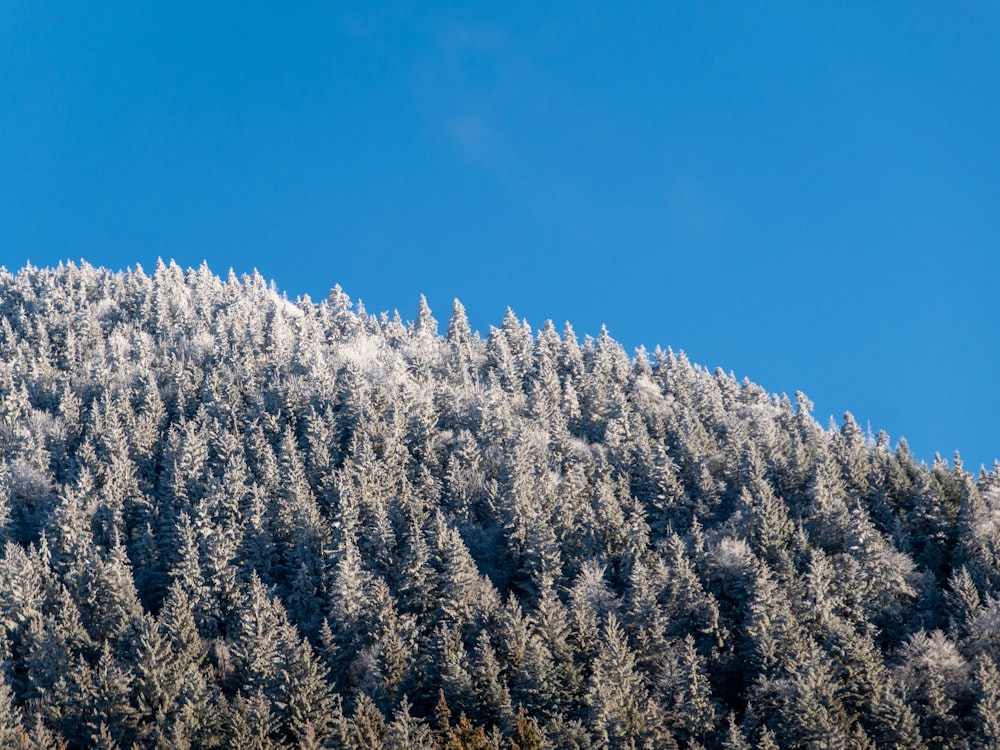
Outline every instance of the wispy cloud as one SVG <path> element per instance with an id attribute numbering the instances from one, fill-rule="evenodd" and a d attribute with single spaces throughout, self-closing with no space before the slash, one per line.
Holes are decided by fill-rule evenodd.
<path id="1" fill-rule="evenodd" d="M 500 156 L 506 149 L 503 137 L 493 119 L 481 112 L 469 112 L 446 119 L 445 129 L 450 141 L 461 153 L 466 158 L 487 166 L 498 164 Z"/>

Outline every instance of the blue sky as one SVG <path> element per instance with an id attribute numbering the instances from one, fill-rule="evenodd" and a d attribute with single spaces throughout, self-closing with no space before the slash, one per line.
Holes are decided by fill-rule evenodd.
<path id="1" fill-rule="evenodd" d="M 153 268 L 157 257 L 242 273 L 257 268 L 291 296 L 324 297 L 336 282 L 371 311 L 397 308 L 410 319 L 423 292 L 443 324 L 457 295 L 481 332 L 500 322 L 508 305 L 537 328 L 547 317 L 595 335 L 603 323 L 626 347 L 669 345 L 709 368 L 720 366 L 776 392 L 806 391 L 821 421 L 850 409 L 863 425 L 906 439 L 922 460 L 960 450 L 969 470 L 1000 456 L 1000 300 L 1000 6 L 996 2 L 790 3 L 347 3 L 84 3 L 8 0 L 0 11 L 0 263 L 11 269 L 83 258 L 94 265 Z"/>

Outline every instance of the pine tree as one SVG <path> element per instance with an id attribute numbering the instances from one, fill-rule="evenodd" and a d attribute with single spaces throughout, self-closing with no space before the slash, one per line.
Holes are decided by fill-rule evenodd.
<path id="1" fill-rule="evenodd" d="M 457 298 L 453 302 L 453 307 L 446 335 L 448 342 L 455 346 L 464 345 L 468 345 L 471 341 L 472 335 L 471 330 L 464 306 Z"/>
<path id="2" fill-rule="evenodd" d="M 23 747 L 30 747 L 30 743 L 24 743 L 25 732 L 22 726 L 23 719 L 21 711 L 14 703 L 14 695 L 6 679 L 0 676 L 0 747 L 10 748 Z"/>
<path id="3" fill-rule="evenodd" d="M 442 624 L 439 628 L 433 643 L 433 666 L 430 673 L 437 672 L 437 681 L 450 706 L 463 713 L 474 711 L 473 697 L 474 693 L 472 676 L 469 670 L 469 660 L 459 629 Z"/>
<path id="4" fill-rule="evenodd" d="M 549 587 L 542 590 L 534 616 L 535 632 L 551 662 L 548 683 L 540 686 L 542 701 L 547 710 L 546 718 L 579 703 L 583 691 L 584 683 L 571 641 L 572 633 L 568 611 L 553 588 Z"/>
<path id="5" fill-rule="evenodd" d="M 138 637 L 134 685 L 139 711 L 139 722 L 144 725 L 156 725 L 166 723 L 168 715 L 176 711 L 181 687 L 169 666 L 173 656 L 169 641 L 162 636 L 155 622 L 148 615 L 142 619 Z M 165 731 L 164 727 L 148 728 L 143 725 L 143 731 L 156 732 L 162 735 Z"/>
<path id="6" fill-rule="evenodd" d="M 942 631 L 936 630 L 929 634 L 919 630 L 903 646 L 897 656 L 899 664 L 894 671 L 894 676 L 918 708 L 921 726 L 921 733 L 931 748 L 951 747 L 951 739 L 960 736 L 956 704 L 963 699 L 962 694 L 970 674 L 970 666 L 955 646 Z"/>
<path id="7" fill-rule="evenodd" d="M 676 735 L 687 742 L 705 742 L 715 726 L 717 713 L 704 662 L 696 650 L 694 638 L 689 635 L 676 646 L 675 675 L 669 684 L 668 693 L 672 695 L 673 705 L 672 710 L 668 715 L 668 720 Z"/>
<path id="8" fill-rule="evenodd" d="M 924 750 L 927 746 L 921 736 L 918 716 L 902 697 L 900 688 L 894 681 L 890 681 L 875 701 L 872 712 L 867 721 L 869 728 L 869 735 L 875 742 L 877 747 L 891 747 L 903 750 Z"/>
<path id="9" fill-rule="evenodd" d="M 750 750 L 750 746 L 740 725 L 738 724 L 734 713 L 730 712 L 728 716 L 728 724 L 724 738 L 721 745 L 722 750 Z"/>
<path id="10" fill-rule="evenodd" d="M 786 557 L 791 551 L 792 525 L 785 506 L 778 498 L 771 483 L 767 480 L 762 459 L 751 444 L 749 451 L 747 484 L 741 489 L 740 498 L 747 528 L 748 538 L 753 550 L 771 567 L 784 567 L 788 564 Z"/>
<path id="11" fill-rule="evenodd" d="M 526 712 L 522 706 L 518 712 L 513 732 L 510 738 L 510 750 L 542 750 L 544 746 L 542 735 L 537 724 Z"/>
<path id="12" fill-rule="evenodd" d="M 444 750 L 495 750 L 496 745 L 490 741 L 482 727 L 474 726 L 463 713 L 455 727 L 451 729 L 443 739 L 441 746 Z"/>
<path id="13" fill-rule="evenodd" d="M 133 678 L 131 672 L 123 668 L 117 663 L 107 642 L 105 642 L 96 666 L 91 673 L 91 691 L 87 705 L 86 725 L 90 732 L 90 737 L 98 746 L 107 742 L 109 736 L 116 743 L 127 747 L 133 742 L 136 719 L 135 711 L 130 700 Z"/>
<path id="14" fill-rule="evenodd" d="M 808 747 L 820 747 L 830 750 L 845 749 L 849 747 L 850 725 L 842 704 L 837 698 L 835 686 L 825 662 L 825 655 L 812 654 L 806 657 L 807 661 L 796 669 L 791 679 L 778 722 L 780 739 L 789 746 Z"/>
<path id="15" fill-rule="evenodd" d="M 952 628 L 955 636 L 960 638 L 966 636 L 968 625 L 973 622 L 981 609 L 982 603 L 977 587 L 971 576 L 967 567 L 963 567 L 954 573 L 948 582 L 949 591 L 945 594 L 952 620 Z"/>
<path id="16" fill-rule="evenodd" d="M 244 598 L 238 609 L 238 618 L 232 644 L 233 659 L 237 670 L 240 688 L 246 696 L 268 696 L 276 693 L 280 680 L 283 638 L 287 636 L 288 625 L 281 604 L 271 597 L 258 577 L 253 575 L 245 589 Z"/>
<path id="17" fill-rule="evenodd" d="M 413 717 L 410 713 L 411 703 L 404 697 L 397 711 L 393 714 L 393 718 L 387 727 L 384 742 L 387 750 L 431 750 L 436 746 L 433 740 L 432 733 L 426 723 Z"/>
<path id="18" fill-rule="evenodd" d="M 976 666 L 975 679 L 977 694 L 975 710 L 975 715 L 980 743 L 983 748 L 1000 746 L 1000 672 L 991 656 L 984 655 L 979 658 Z"/>
<path id="19" fill-rule="evenodd" d="M 479 710 L 474 714 L 485 720 L 489 725 L 498 726 L 505 730 L 509 729 L 514 723 L 514 717 L 509 690 L 501 673 L 499 663 L 486 631 L 484 630 L 478 636 L 473 654 L 473 682 L 479 702 Z"/>
<path id="20" fill-rule="evenodd" d="M 609 615 L 604 624 L 600 650 L 593 664 L 592 673 L 585 700 L 591 722 L 600 739 L 611 748 L 625 748 L 637 738 L 644 729 L 644 717 L 647 693 L 641 674 L 637 670 L 635 660 L 620 625 L 614 615 Z"/>
<path id="21" fill-rule="evenodd" d="M 255 692 L 248 697 L 241 694 L 237 695 L 231 706 L 228 742 L 229 747 L 251 750 L 278 750 L 281 746 L 275 738 L 277 731 L 277 725 L 270 708 L 269 702 L 263 693 Z"/>
<path id="22" fill-rule="evenodd" d="M 660 595 L 663 616 L 667 623 L 667 634 L 680 638 L 688 634 L 698 634 L 698 639 L 705 644 L 718 639 L 720 634 L 719 617 L 719 605 L 712 595 L 706 591 L 689 556 L 684 542 L 676 533 L 671 533 L 666 540 L 665 570 L 662 575 L 664 588 Z"/>

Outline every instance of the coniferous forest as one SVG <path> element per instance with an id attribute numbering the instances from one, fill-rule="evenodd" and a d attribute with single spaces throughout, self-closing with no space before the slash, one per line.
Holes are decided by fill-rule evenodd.
<path id="1" fill-rule="evenodd" d="M 84 264 L 0 274 L 0 748 L 32 748 L 499 748 L 829 748 L 996 748 L 1000 739 L 1000 465 L 972 476 L 957 458 L 925 465 L 884 434 L 866 434 L 850 415 L 826 429 L 813 418 L 806 395 L 778 396 L 668 351 L 626 353 L 606 332 L 579 340 L 570 327 L 532 329 L 511 312 L 486 337 L 472 332 L 460 302 L 440 326 L 422 299 L 412 322 L 367 312 L 336 287 L 325 301 L 288 300 L 258 275 L 225 278 L 160 262 L 154 272 L 111 272 Z"/>

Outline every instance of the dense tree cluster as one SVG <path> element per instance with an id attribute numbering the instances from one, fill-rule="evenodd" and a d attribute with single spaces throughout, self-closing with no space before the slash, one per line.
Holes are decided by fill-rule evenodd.
<path id="1" fill-rule="evenodd" d="M 754 384 L 700 368 L 672 351 L 627 353 L 606 334 L 582 340 L 547 323 L 535 333 L 511 312 L 485 338 L 473 332 L 457 301 L 443 336 L 423 299 L 413 322 L 368 314 L 337 288 L 321 303 L 283 298 L 259 276 L 226 278 L 160 263 L 153 273 L 113 273 L 83 264 L 0 275 L 0 746 L 14 748 L 686 748 L 981 748 L 1000 744 L 1000 465 L 974 479 L 957 460 L 925 466 L 883 435 L 866 435 L 851 417 L 825 430 L 811 416 L 807 397 L 773 397 Z"/>

